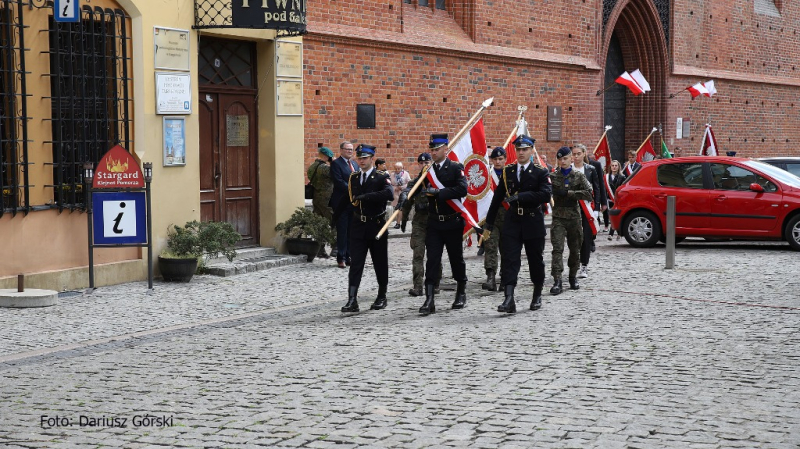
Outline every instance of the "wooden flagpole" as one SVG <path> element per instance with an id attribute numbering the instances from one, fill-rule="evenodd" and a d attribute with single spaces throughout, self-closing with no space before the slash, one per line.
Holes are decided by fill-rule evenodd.
<path id="1" fill-rule="evenodd" d="M 491 97 L 483 102 L 481 106 L 462 128 L 454 137 L 452 141 L 448 145 L 448 155 L 456 144 L 479 118 L 485 109 L 492 105 L 495 97 Z M 416 183 L 412 187 L 409 192 L 408 197 L 412 197 L 417 190 L 424 182 L 427 172 L 433 164 L 424 167 Z M 395 220 L 400 211 L 398 208 L 386 222 L 376 236 L 376 240 L 380 239 L 394 220 Z"/>
<path id="2" fill-rule="evenodd" d="M 604 132 L 593 151 L 593 156 L 597 157 L 596 156 L 596 152 L 599 147 L 600 143 L 607 134 L 607 133 L 611 128 L 612 130 L 612 126 L 608 125 L 605 126 L 605 130 Z"/>
<path id="3" fill-rule="evenodd" d="M 636 151 L 636 155 L 638 158 L 638 154 L 639 152 L 645 144 L 649 141 L 653 134 L 654 133 L 658 130 L 654 127 L 651 132 L 647 137 L 637 149 Z"/>

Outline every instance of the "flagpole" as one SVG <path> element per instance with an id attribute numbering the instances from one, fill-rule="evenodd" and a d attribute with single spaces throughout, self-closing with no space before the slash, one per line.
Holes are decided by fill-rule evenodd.
<path id="1" fill-rule="evenodd" d="M 658 129 L 654 127 L 651 132 L 643 142 L 637 149 L 636 152 L 637 158 L 638 156 L 638 154 L 642 147 L 649 141 L 652 136 L 657 130 Z"/>
<path id="2" fill-rule="evenodd" d="M 519 129 L 520 120 L 522 120 L 524 113 L 527 109 L 527 106 L 518 106 L 518 110 L 519 112 L 517 120 L 515 122 L 515 126 L 510 134 L 506 140 L 503 146 L 504 150 L 508 146 L 511 141 L 515 138 L 517 130 Z"/>
<path id="3" fill-rule="evenodd" d="M 476 122 L 483 112 L 486 109 L 493 104 L 494 96 L 482 102 L 481 106 L 456 135 L 448 146 L 448 150 L 445 157 L 452 151 L 452 148 L 468 129 Z M 410 199 L 424 182 L 427 173 L 429 169 L 433 164 L 424 167 L 417 181 L 407 194 Z M 400 211 L 399 209 L 396 209 L 377 234 L 375 238 L 378 241 L 388 229 L 390 225 L 396 218 Z"/>
<path id="4" fill-rule="evenodd" d="M 674 98 L 678 95 L 684 91 L 688 91 L 688 88 L 685 88 L 677 92 L 673 93 L 669 95 L 669 98 Z"/>
<path id="5" fill-rule="evenodd" d="M 597 157 L 596 156 L 596 152 L 599 147 L 599 146 L 603 139 L 607 134 L 607 133 L 611 128 L 612 130 L 612 126 L 608 125 L 606 127 L 605 125 L 605 130 L 603 134 L 597 144 L 594 150 L 593 151 L 593 156 Z"/>
<path id="6" fill-rule="evenodd" d="M 598 96 L 606 91 L 612 87 L 616 84 L 617 84 L 616 81 L 603 88 L 605 89 L 599 90 L 597 91 L 596 96 Z"/>

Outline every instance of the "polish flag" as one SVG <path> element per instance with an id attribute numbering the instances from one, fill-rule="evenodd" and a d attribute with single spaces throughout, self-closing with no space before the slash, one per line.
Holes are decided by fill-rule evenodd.
<path id="1" fill-rule="evenodd" d="M 580 200 L 579 203 L 583 212 L 589 223 L 592 233 L 592 234 L 596 236 L 600 227 L 598 216 L 599 214 L 594 210 L 592 202 L 587 200 Z"/>
<path id="2" fill-rule="evenodd" d="M 631 76 L 642 89 L 645 92 L 649 92 L 651 89 L 649 84 L 641 73 L 639 69 L 637 69 L 630 73 Z"/>
<path id="3" fill-rule="evenodd" d="M 507 158 L 506 163 L 507 165 L 516 163 L 517 161 L 516 149 L 513 143 L 514 138 L 507 144 L 505 149 Z M 517 124 L 517 129 L 515 135 L 515 137 L 523 134 L 527 135 L 527 123 L 523 117 Z"/>
<path id="4" fill-rule="evenodd" d="M 448 200 L 449 205 L 461 213 L 465 220 L 464 237 L 465 239 L 472 228 L 480 228 L 478 223 L 484 221 L 493 197 L 492 176 L 493 170 L 487 160 L 487 150 L 483 118 L 480 118 L 465 135 L 452 146 L 448 156 L 451 160 L 461 163 L 464 167 L 465 176 L 467 180 L 467 196 L 463 200 Z M 428 179 L 430 180 L 434 170 L 428 170 Z"/>
<path id="5" fill-rule="evenodd" d="M 710 124 L 706 124 L 706 129 L 702 141 L 702 146 L 699 155 L 704 156 L 719 156 L 718 146 Z"/>
<path id="6" fill-rule="evenodd" d="M 650 140 L 650 134 L 647 139 L 640 149 L 637 152 L 636 158 L 636 162 L 641 163 L 647 162 L 651 161 L 656 158 L 656 154 Z"/>
<path id="7" fill-rule="evenodd" d="M 644 88 L 638 84 L 632 76 L 626 71 L 615 80 L 616 83 L 621 84 L 628 87 L 634 95 L 638 95 L 645 92 Z"/>
<path id="8" fill-rule="evenodd" d="M 711 97 L 718 92 L 715 88 L 714 82 L 713 80 L 709 80 L 703 84 L 707 91 L 708 92 L 703 94 L 707 96 Z"/>
<path id="9" fill-rule="evenodd" d="M 596 160 L 600 163 L 603 168 L 603 172 L 606 172 L 611 160 L 610 150 L 607 139 L 607 135 L 608 134 L 604 133 L 601 139 L 598 143 L 593 153 Z"/>
<path id="10" fill-rule="evenodd" d="M 687 88 L 692 96 L 692 99 L 702 95 L 710 96 L 708 89 L 700 82 L 699 82 L 692 86 Z"/>

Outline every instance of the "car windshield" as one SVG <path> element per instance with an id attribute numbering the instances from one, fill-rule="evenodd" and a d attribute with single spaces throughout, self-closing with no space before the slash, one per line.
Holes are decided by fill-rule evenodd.
<path id="1" fill-rule="evenodd" d="M 744 165 L 759 171 L 783 183 L 793 187 L 800 188 L 800 178 L 782 169 L 766 163 L 752 160 L 744 161 Z"/>

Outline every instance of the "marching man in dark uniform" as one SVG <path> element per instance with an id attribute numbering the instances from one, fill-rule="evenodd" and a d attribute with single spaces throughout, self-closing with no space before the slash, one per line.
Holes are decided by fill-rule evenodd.
<path id="1" fill-rule="evenodd" d="M 545 265 L 543 259 L 546 232 L 541 205 L 550 201 L 551 191 L 548 170 L 533 163 L 531 159 L 535 140 L 525 135 L 520 135 L 514 142 L 517 154 L 517 163 L 505 167 L 488 211 L 483 237 L 484 241 L 490 237 L 495 221 L 504 201 L 509 205 L 501 230 L 501 283 L 505 285 L 505 300 L 498 308 L 498 312 L 516 313 L 516 306 L 514 295 L 521 264 L 521 250 L 524 245 L 528 260 L 531 279 L 534 285 L 534 290 L 530 310 L 539 310 L 542 305 L 542 294 L 545 278 Z"/>
<path id="2" fill-rule="evenodd" d="M 337 208 L 337 213 L 353 213 L 349 231 L 349 248 L 351 256 L 351 263 L 349 273 L 348 303 L 342 308 L 342 312 L 358 312 L 357 295 L 368 251 L 371 256 L 379 288 L 377 297 L 371 307 L 372 311 L 385 308 L 387 304 L 386 294 L 388 283 L 388 238 L 386 233 L 379 239 L 374 238 L 385 223 L 386 204 L 393 199 L 393 192 L 388 173 L 376 170 L 373 165 L 375 152 L 375 146 L 360 144 L 356 150 L 357 162 L 361 170 L 351 174 L 348 180 L 348 198 L 341 202 L 344 206 Z"/>
<path id="3" fill-rule="evenodd" d="M 445 247 L 447 250 L 453 276 L 457 283 L 456 296 L 451 308 L 460 309 L 466 305 L 465 291 L 467 279 L 462 245 L 465 222 L 459 211 L 450 206 L 446 200 L 461 199 L 467 195 L 467 184 L 462 165 L 447 158 L 449 140 L 447 134 L 432 134 L 429 145 L 434 164 L 431 169 L 443 186 L 440 189 L 426 181 L 424 193 L 429 197 L 428 206 L 429 217 L 426 239 L 426 250 L 428 257 L 425 272 L 425 291 L 426 299 L 419 312 L 423 314 L 435 313 L 434 294 L 435 286 L 439 284 L 441 258 Z"/>

